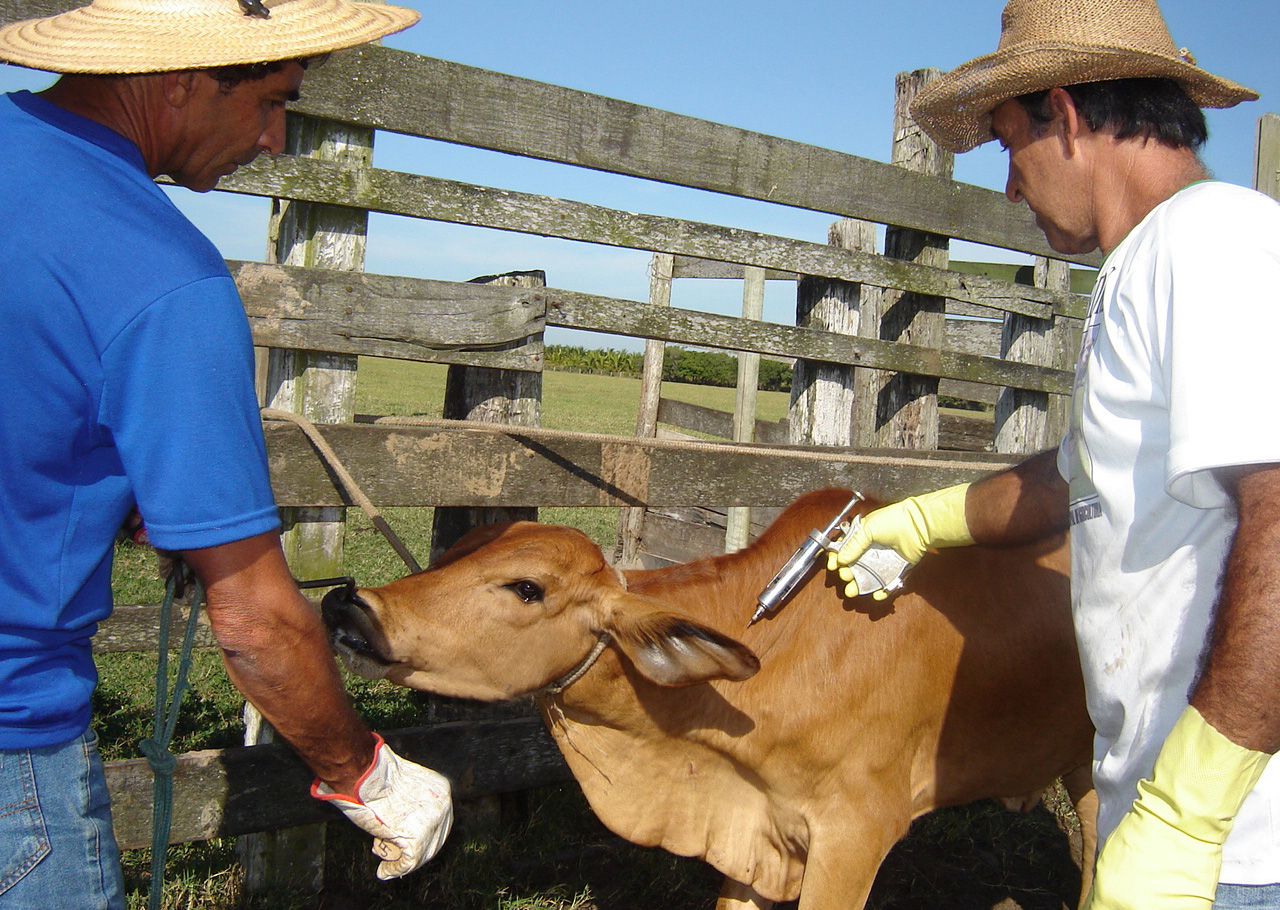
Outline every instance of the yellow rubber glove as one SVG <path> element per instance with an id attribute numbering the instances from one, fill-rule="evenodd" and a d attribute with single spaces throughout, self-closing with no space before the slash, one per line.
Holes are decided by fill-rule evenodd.
<path id="1" fill-rule="evenodd" d="M 1188 707 L 1169 735 L 1157 759 L 1151 779 L 1138 783 L 1139 797 L 1104 844 L 1098 858 L 1093 887 L 1084 910 L 1208 910 L 1213 905 L 1222 863 L 1222 848 L 1241 805 L 1258 780 L 1270 756 L 1234 744 L 1206 722 L 1195 707 Z"/>
<path id="2" fill-rule="evenodd" d="M 828 570 L 839 570 L 839 576 L 847 585 L 845 595 L 851 598 L 860 594 L 851 566 L 856 562 L 874 545 L 890 547 L 911 563 L 917 563 L 930 548 L 968 545 L 974 543 L 965 517 L 965 502 L 969 484 L 965 483 L 900 501 L 865 515 L 858 526 L 842 543 L 839 551 L 828 553 Z M 888 594 L 882 590 L 874 593 L 880 600 Z"/>

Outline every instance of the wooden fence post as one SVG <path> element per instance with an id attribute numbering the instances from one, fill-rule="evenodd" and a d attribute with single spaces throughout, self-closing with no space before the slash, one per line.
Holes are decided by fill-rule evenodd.
<path id="1" fill-rule="evenodd" d="M 1259 116 L 1255 152 L 1255 169 L 1254 188 L 1280 201 L 1280 115 L 1273 113 L 1267 113 Z"/>
<path id="2" fill-rule="evenodd" d="M 754 352 L 738 352 L 738 372 L 733 425 L 734 442 L 753 442 L 755 437 L 755 419 L 757 407 L 760 355 Z M 744 271 L 744 282 L 742 314 L 744 318 L 758 321 L 762 318 L 765 283 L 765 269 L 755 266 L 745 266 Z M 746 547 L 750 536 L 750 507 L 730 507 L 727 513 L 725 551 L 732 552 Z"/>
<path id="3" fill-rule="evenodd" d="M 936 449 L 938 444 L 937 379 L 904 373 L 877 374 L 871 396 L 877 406 L 872 439 L 864 441 L 872 445 L 913 449 Z M 945 303 L 942 298 L 886 289 L 879 297 L 879 307 L 863 307 L 861 333 L 866 336 L 940 349 L 945 342 Z M 955 156 L 934 143 L 909 116 L 909 104 L 917 92 L 941 73 L 931 68 L 897 75 L 896 84 L 892 163 L 913 171 L 950 178 Z M 886 231 L 885 256 L 941 268 L 948 266 L 948 237 L 890 226 Z"/>
<path id="4" fill-rule="evenodd" d="M 447 374 L 443 410 L 443 418 L 527 426 L 540 426 L 541 419 L 542 373 L 460 365 L 450 365 Z M 437 507 L 434 516 L 430 559 L 434 560 L 471 529 L 482 524 L 505 521 L 538 519 L 535 507 Z M 472 283 L 497 286 L 534 288 L 546 286 L 545 272 L 532 269 L 472 279 Z"/>
<path id="5" fill-rule="evenodd" d="M 368 212 L 351 208 L 274 200 L 271 219 L 272 247 L 267 258 L 280 263 L 356 271 L 363 270 Z M 291 411 L 319 423 L 350 423 L 354 416 L 357 357 L 317 352 L 272 349 L 269 353 L 266 371 L 266 402 L 270 407 Z M 294 891 L 319 892 L 323 883 L 325 824 L 320 824 L 244 836 L 238 843 L 246 893 L 255 894 L 280 886 Z M 301 580 L 342 575 L 345 510 L 341 508 L 282 509 L 284 527 L 282 540 L 292 573 Z M 368 169 L 372 163 L 373 131 L 290 115 L 287 146 L 290 153 L 341 162 L 353 170 Z M 274 732 L 253 707 L 245 705 L 246 745 L 275 741 Z"/>
<path id="6" fill-rule="evenodd" d="M 646 339 L 641 380 L 641 393 L 635 435 L 640 438 L 652 438 L 656 436 L 657 422 L 665 355 L 665 343 L 656 339 Z M 643 537 L 645 506 L 622 507 L 619 518 L 618 542 L 615 552 L 615 564 L 623 568 L 630 568 L 639 565 L 638 553 Z M 666 253 L 656 253 L 651 261 L 649 303 L 654 306 L 668 307 L 670 303 L 674 266 L 674 256 Z"/>
<path id="7" fill-rule="evenodd" d="M 855 444 L 855 428 L 859 422 L 854 415 L 860 400 L 855 393 L 855 370 L 851 367 L 798 359 L 794 365 L 788 422 L 789 444 L 796 445 L 848 446 Z M 860 334 L 862 299 L 876 293 L 876 289 L 865 285 L 812 276 L 803 276 L 797 284 L 797 326 L 853 335 Z M 876 230 L 873 223 L 852 219 L 843 219 L 829 226 L 829 245 L 860 252 L 875 252 Z M 869 428 L 874 415 L 873 410 L 864 423 Z"/>
<path id="8" fill-rule="evenodd" d="M 1069 419 L 1070 396 L 1003 387 L 996 400 L 994 443 L 997 452 L 1012 454 L 1033 454 L 1056 445 L 1065 433 Z M 1080 321 L 1056 317 L 1041 319 L 1010 313 L 1004 316 L 1001 343 L 1001 356 L 1008 360 L 1071 370 L 1079 340 Z M 1070 265 L 1060 260 L 1037 257 L 1034 268 L 1034 286 L 1059 290 L 1070 290 Z"/>

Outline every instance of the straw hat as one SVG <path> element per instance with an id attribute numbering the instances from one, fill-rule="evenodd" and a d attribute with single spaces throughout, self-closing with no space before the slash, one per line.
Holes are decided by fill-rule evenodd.
<path id="1" fill-rule="evenodd" d="M 1260 97 L 1252 90 L 1199 68 L 1188 50 L 1176 47 L 1155 0 L 1009 0 L 1002 17 L 1002 29 L 997 51 L 968 62 L 927 85 L 911 104 L 911 113 L 920 126 L 942 146 L 958 153 L 991 139 L 990 111 L 1012 97 L 1055 87 L 1123 78 L 1166 77 L 1178 82 L 1201 107 L 1227 107 Z"/>
<path id="2" fill-rule="evenodd" d="M 0 28 L 0 58 L 27 67 L 61 73 L 134 74 L 257 63 L 311 56 L 362 44 L 409 27 L 420 18 L 416 11 L 396 6 L 340 0 L 95 0 L 88 6 L 46 18 L 23 21 Z"/>

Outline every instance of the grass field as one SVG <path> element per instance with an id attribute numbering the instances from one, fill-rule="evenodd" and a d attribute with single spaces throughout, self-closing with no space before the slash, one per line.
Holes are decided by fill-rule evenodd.
<path id="1" fill-rule="evenodd" d="M 278 893 L 248 903 L 238 891 L 234 842 L 222 840 L 170 848 L 164 906 L 173 910 L 230 910 L 241 906 L 351 910 L 611 910 L 711 908 L 720 878 L 704 863 L 630 845 L 602 828 L 573 784 L 536 791 L 508 803 L 503 819 L 491 827 L 463 826 L 429 866 L 400 882 L 380 883 L 374 877 L 367 839 L 348 824 L 330 824 L 325 891 L 319 901 Z M 923 818 L 884 865 L 870 904 L 876 910 L 941 907 L 957 910 L 987 910 L 1009 897 L 1028 910 L 1073 906 L 1078 879 L 1056 817 L 1043 809 L 1016 817 L 990 802 Z M 102 681 L 95 696 L 95 720 L 106 759 L 137 757 L 136 742 L 150 733 L 155 664 L 152 654 L 105 655 L 100 661 Z M 633 433 L 639 381 L 602 376 L 550 372 L 544 375 L 543 425 L 555 428 L 622 434 Z M 240 745 L 242 703 L 213 652 L 198 653 L 174 741 L 174 752 Z M 361 360 L 357 413 L 439 417 L 446 369 L 440 366 Z M 468 713 L 468 705 L 438 700 L 386 684 L 347 678 L 358 709 L 374 728 L 395 728 Z M 400 560 L 357 510 L 351 511 L 346 542 L 347 571 L 365 585 L 379 585 L 404 573 Z M 126 543 L 118 547 L 114 582 L 116 603 L 157 603 L 162 597 L 151 550 Z M 581 527 L 609 552 L 616 532 L 616 509 L 544 509 L 541 520 Z M 386 516 L 416 554 L 425 557 L 430 537 L 430 509 L 392 509 Z M 150 858 L 146 850 L 125 853 L 130 910 L 145 908 Z M 734 390 L 667 384 L 664 396 L 731 411 Z M 772 421 L 786 416 L 787 393 L 760 393 L 759 416 Z"/>

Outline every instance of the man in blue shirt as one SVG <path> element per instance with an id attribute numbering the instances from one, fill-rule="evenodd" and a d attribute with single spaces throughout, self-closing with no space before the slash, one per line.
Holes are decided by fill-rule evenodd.
<path id="1" fill-rule="evenodd" d="M 315 791 L 376 837 L 382 878 L 405 874 L 435 854 L 452 821 L 449 785 L 439 774 L 397 758 L 351 709 L 318 615 L 299 593 L 283 558 L 253 382 L 252 341 L 238 294 L 220 255 L 154 184 L 158 175 L 201 193 L 259 154 L 283 151 L 285 105 L 298 94 L 309 59 L 411 26 L 418 13 L 394 6 L 314 0 L 187 0 L 147 6 L 120 0 L 96 0 L 89 8 L 0 28 L 0 59 L 64 74 L 48 91 L 0 97 L 0 200 L 10 229 L 0 234 L 0 314 L 12 382 L 0 405 L 0 807 L 0 907 L 124 908 L 119 867 L 100 761 L 89 725 L 90 695 L 96 680 L 89 644 L 99 622 L 111 612 L 110 570 L 113 535 L 136 504 L 155 546 L 180 552 L 206 586 L 209 618 L 232 679 L 318 775 Z"/>

